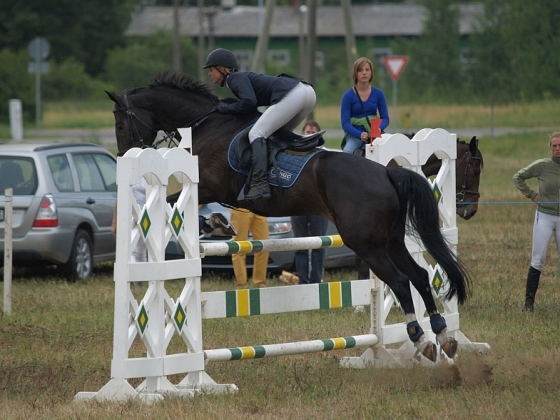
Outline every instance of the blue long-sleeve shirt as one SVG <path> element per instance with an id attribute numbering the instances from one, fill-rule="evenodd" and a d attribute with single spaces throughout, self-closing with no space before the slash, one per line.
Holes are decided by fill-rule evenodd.
<path id="1" fill-rule="evenodd" d="M 389 117 L 386 99 L 382 90 L 373 86 L 371 92 L 367 100 L 363 102 L 363 108 L 359 98 L 353 88 L 348 89 L 342 96 L 341 107 L 341 126 L 344 131 L 353 137 L 360 138 L 361 133 L 365 131 L 363 127 L 358 126 L 354 126 L 350 123 L 351 118 L 360 118 L 368 116 L 370 117 L 379 115 L 382 120 L 379 129 L 384 130 L 389 124 Z"/>

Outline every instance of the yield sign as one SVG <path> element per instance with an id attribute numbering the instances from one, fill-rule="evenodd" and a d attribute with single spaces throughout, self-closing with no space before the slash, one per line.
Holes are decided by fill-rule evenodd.
<path id="1" fill-rule="evenodd" d="M 383 56 L 383 62 L 392 79 L 396 82 L 399 78 L 407 64 L 409 60 L 409 56 Z"/>

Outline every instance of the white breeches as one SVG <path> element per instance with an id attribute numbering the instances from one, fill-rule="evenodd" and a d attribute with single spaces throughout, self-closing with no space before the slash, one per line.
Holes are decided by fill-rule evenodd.
<path id="1" fill-rule="evenodd" d="M 280 128 L 285 125 L 289 130 L 293 130 L 308 116 L 315 106 L 316 100 L 316 95 L 312 86 L 300 82 L 283 98 L 277 103 L 268 107 L 249 132 L 249 140 L 251 143 L 258 138 L 268 138 L 276 131 Z"/>
<path id="2" fill-rule="evenodd" d="M 531 266 L 537 270 L 542 271 L 545 264 L 548 246 L 553 232 L 554 232 L 557 249 L 559 253 L 559 266 L 560 264 L 560 251 L 559 247 L 560 241 L 560 216 L 555 216 L 540 212 L 536 210 L 533 229 L 532 250 Z"/>

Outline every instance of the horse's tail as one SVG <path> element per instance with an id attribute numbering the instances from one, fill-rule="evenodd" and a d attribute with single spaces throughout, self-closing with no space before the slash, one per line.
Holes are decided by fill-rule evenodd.
<path id="1" fill-rule="evenodd" d="M 459 303 L 464 303 L 470 293 L 470 275 L 467 269 L 451 250 L 448 243 L 442 234 L 439 226 L 438 207 L 432 189 L 424 177 L 410 170 L 401 168 L 388 168 L 388 174 L 390 180 L 397 192 L 400 206 L 399 217 L 404 222 L 408 215 L 409 223 L 414 231 L 413 234 L 420 239 L 429 253 L 446 273 L 449 283 L 449 288 L 445 296 L 447 300 L 457 296 Z"/>

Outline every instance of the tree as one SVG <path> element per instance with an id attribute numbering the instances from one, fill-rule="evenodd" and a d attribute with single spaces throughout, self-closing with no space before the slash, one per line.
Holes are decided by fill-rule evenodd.
<path id="1" fill-rule="evenodd" d="M 111 81 L 119 89 L 145 85 L 150 82 L 159 71 L 172 70 L 172 31 L 160 31 L 152 36 L 130 39 L 126 46 L 112 49 L 108 54 L 105 79 Z M 194 76 L 198 74 L 197 50 L 191 39 L 182 39 L 182 64 L 183 72 Z"/>
<path id="2" fill-rule="evenodd" d="M 23 112 L 25 120 L 30 120 L 34 114 L 32 112 L 35 105 L 35 92 L 33 79 L 27 72 L 27 66 L 29 59 L 27 52 L 22 50 L 18 53 L 15 53 L 9 49 L 2 49 L 0 53 L 0 80 L 3 80 L 0 84 L 0 104 L 6 108 L 10 99 L 20 99 L 23 104 Z M 9 121 L 7 112 L 0 112 L 0 123 L 6 123 Z"/>
<path id="3" fill-rule="evenodd" d="M 521 100 L 536 100 L 545 99 L 560 95 L 560 85 L 558 77 L 560 73 L 560 57 L 557 52 L 560 47 L 560 30 L 558 24 L 558 16 L 560 16 L 560 3 L 546 0 L 533 0 L 529 2 L 522 0 L 485 0 L 485 14 L 479 23 L 478 33 L 473 39 L 472 53 L 473 61 L 469 69 L 473 77 L 473 88 L 480 98 L 490 103 Z"/>
<path id="4" fill-rule="evenodd" d="M 130 22 L 132 9 L 141 0 L 90 0 L 86 1 L 66 0 L 53 0 L 49 1 L 39 0 L 3 0 L 0 9 L 0 45 L 15 51 L 26 49 L 29 42 L 38 35 L 47 39 L 51 45 L 51 59 L 61 62 L 72 57 L 84 64 L 87 73 L 95 77 L 102 72 L 107 52 L 110 48 L 125 44 L 124 31 Z"/>
<path id="5" fill-rule="evenodd" d="M 403 78 L 404 86 L 410 97 L 417 99 L 442 100 L 455 96 L 457 92 L 460 92 L 464 83 L 464 79 L 460 57 L 461 56 L 459 26 L 459 10 L 456 0 L 422 0 L 422 4 L 426 7 L 426 18 L 421 36 L 417 39 L 396 41 L 393 51 L 402 51 L 410 56 L 410 63 Z"/>

